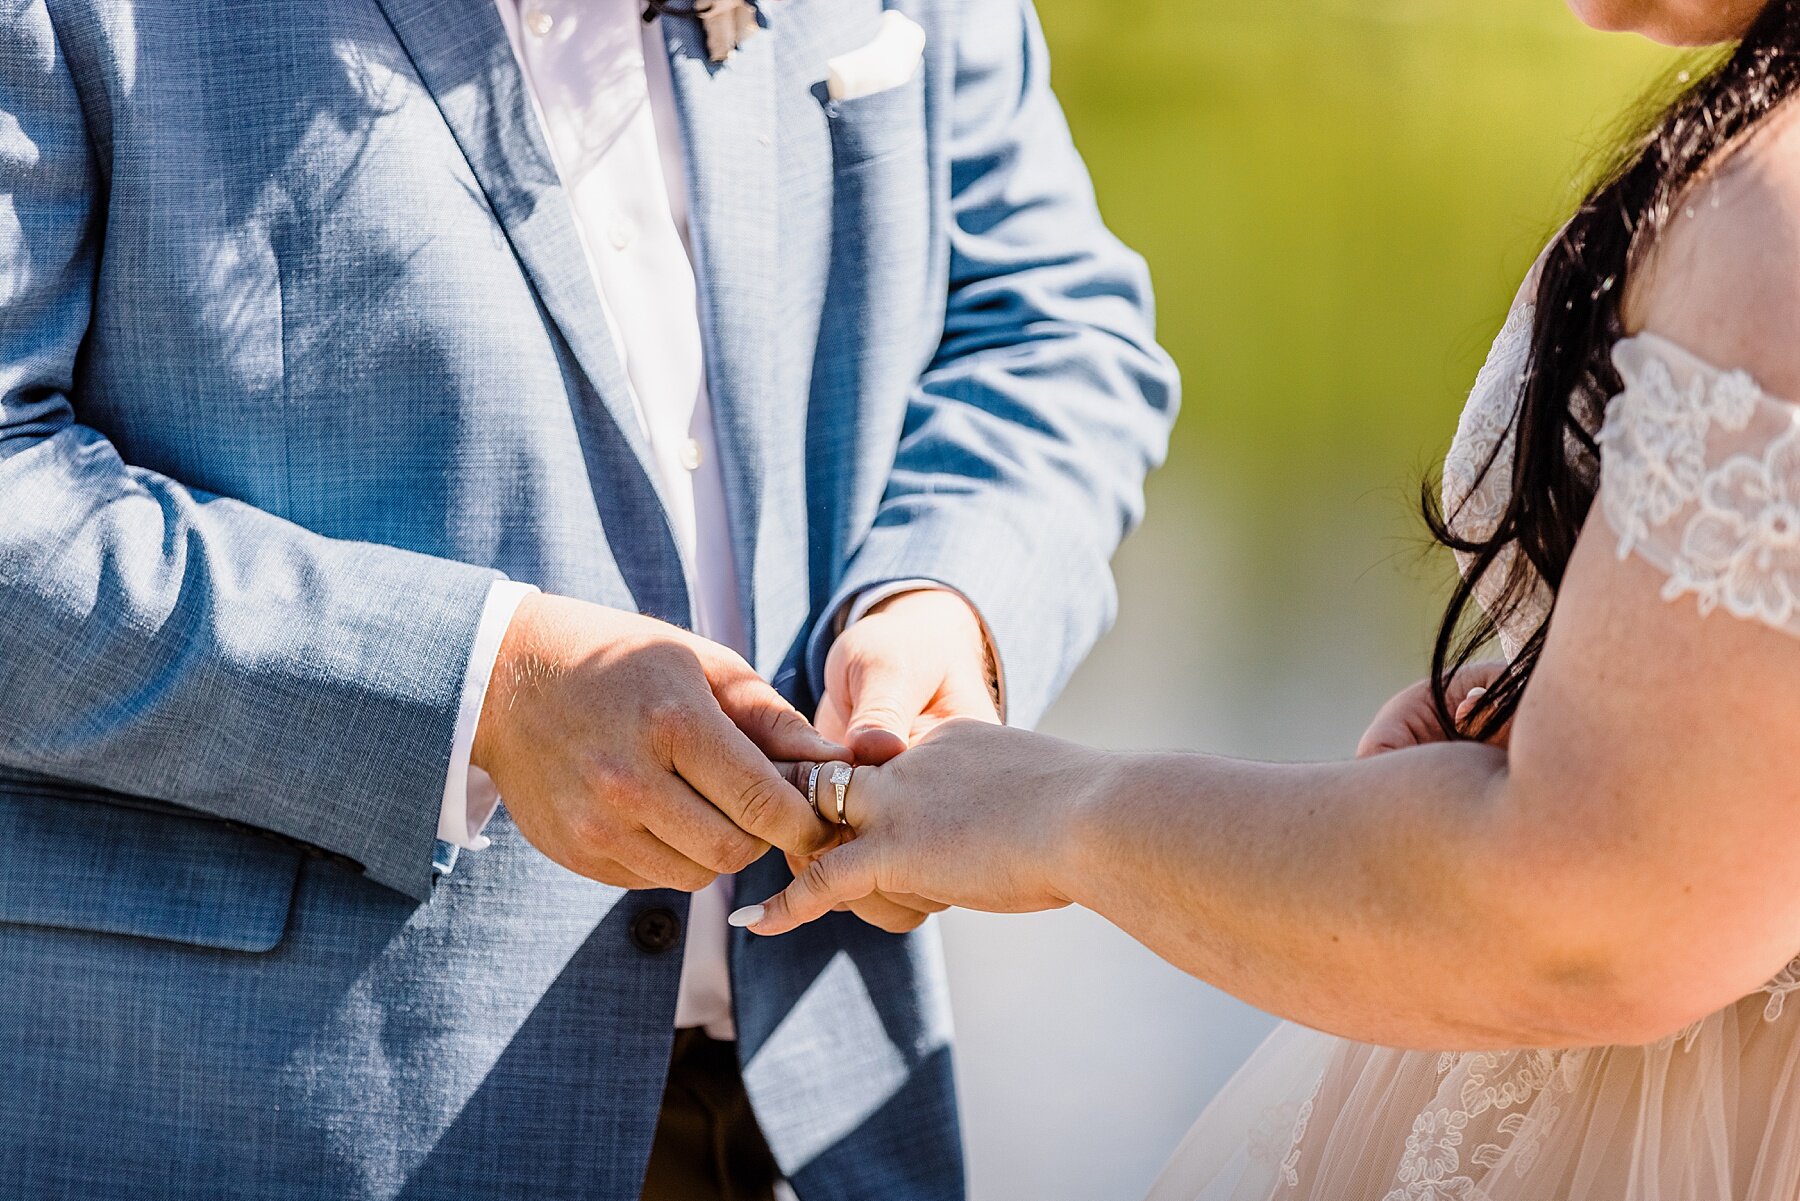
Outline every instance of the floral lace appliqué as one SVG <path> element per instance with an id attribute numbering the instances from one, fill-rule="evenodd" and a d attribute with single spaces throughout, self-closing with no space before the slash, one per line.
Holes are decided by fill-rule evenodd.
<path id="1" fill-rule="evenodd" d="M 1444 515 L 1457 534 L 1472 541 L 1491 537 L 1510 502 L 1516 439 L 1514 427 L 1530 351 L 1535 306 L 1527 303 L 1513 308 L 1472 388 L 1442 472 L 1442 500 Z M 1512 657 L 1547 618 L 1552 604 L 1549 589 L 1540 582 L 1499 632 L 1503 652 Z M 1477 602 L 1492 610 L 1518 561 L 1517 549 L 1506 548 L 1477 586 Z M 1471 564 L 1469 556 L 1457 554 L 1465 573 Z"/>
<path id="2" fill-rule="evenodd" d="M 1771 1022 L 1777 1021 L 1783 1016 L 1787 997 L 1800 989 L 1800 957 L 1791 962 L 1761 990 L 1769 997 L 1764 1009 L 1764 1020 Z"/>
<path id="3" fill-rule="evenodd" d="M 1398 1177 L 1401 1186 L 1387 1194 L 1386 1201 L 1468 1201 L 1481 1195 L 1472 1178 L 1459 1173 L 1461 1159 L 1459 1150 L 1469 1118 L 1465 1111 L 1440 1108 L 1419 1114 L 1407 1139 Z"/>
<path id="4" fill-rule="evenodd" d="M 1445 512 L 1463 534 L 1472 537 L 1490 537 L 1508 503 L 1515 444 L 1514 422 L 1521 397 L 1524 374 L 1528 363 L 1534 307 L 1526 303 L 1511 311 L 1472 387 L 1443 469 L 1443 500 Z"/>
<path id="5" fill-rule="evenodd" d="M 1603 451 L 1602 508 L 1618 535 L 1621 559 L 1636 552 L 1668 573 L 1663 595 L 1671 600 L 1692 594 L 1703 615 L 1721 607 L 1735 617 L 1792 629 L 1800 612 L 1800 410 L 1766 397 L 1743 372 L 1720 373 L 1691 363 L 1681 365 L 1682 379 L 1667 360 L 1656 356 L 1628 375 L 1629 388 L 1612 402 L 1600 439 Z"/>
<path id="6" fill-rule="evenodd" d="M 1280 1158 L 1276 1167 L 1280 1180 L 1287 1190 L 1297 1189 L 1300 1183 L 1299 1166 L 1305 1138 L 1324 1079 L 1322 1073 L 1306 1099 L 1297 1105 L 1284 1105 L 1273 1108 L 1265 1115 L 1261 1139 L 1254 1132 L 1249 1150 L 1250 1158 L 1273 1163 L 1279 1148 Z M 1277 1129 L 1285 1129 L 1285 1137 L 1278 1146 L 1271 1137 Z"/>
<path id="7" fill-rule="evenodd" d="M 1396 1171 L 1395 1185 L 1383 1201 L 1482 1201 L 1487 1195 L 1470 1169 L 1481 1168 L 1485 1174 L 1508 1164 L 1521 1179 L 1536 1160 L 1540 1143 L 1552 1132 L 1562 1112 L 1557 1098 L 1574 1090 L 1586 1060 L 1585 1051 L 1531 1051 L 1514 1053 L 1479 1052 L 1440 1060 L 1440 1068 L 1464 1074 L 1454 1094 L 1455 1103 L 1426 1109 L 1416 1117 Z M 1478 1129 L 1492 1134 L 1465 1153 L 1465 1144 Z"/>
<path id="8" fill-rule="evenodd" d="M 1671 578 L 1667 594 L 1695 593 L 1703 613 L 1721 604 L 1734 615 L 1782 628 L 1793 618 L 1800 589 L 1800 430 L 1795 430 L 1771 447 L 1760 459 L 1739 455 L 1708 478 L 1701 492 L 1700 510 L 1684 529 L 1681 545 L 1680 575 Z"/>

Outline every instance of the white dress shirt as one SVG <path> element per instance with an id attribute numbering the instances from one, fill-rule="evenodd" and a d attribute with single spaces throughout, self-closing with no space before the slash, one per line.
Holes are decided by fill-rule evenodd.
<path id="1" fill-rule="evenodd" d="M 683 145 L 660 27 L 641 21 L 639 0 L 496 0 L 566 193 L 640 423 L 688 578 L 694 632 L 743 653 L 747 642 L 706 380 L 698 292 L 689 237 Z M 532 586 L 509 581 L 494 584 L 482 616 L 465 680 L 440 815 L 439 838 L 473 852 L 489 845 L 481 833 L 501 800 L 491 779 L 469 762 L 483 701 L 507 626 Z M 677 1027 L 703 1027 L 715 1038 L 734 1037 L 727 950 L 732 878 L 724 877 L 692 898 L 676 1014 Z M 853 620 L 890 595 L 934 584 L 908 579 L 859 596 L 849 616 Z"/>
<path id="2" fill-rule="evenodd" d="M 686 171 L 661 29 L 641 21 L 637 0 L 496 0 L 566 193 L 618 354 L 688 579 L 694 632 L 741 652 L 747 649 L 723 485 L 706 383 L 698 291 L 688 236 Z M 480 833 L 499 801 L 491 779 L 468 762 L 483 698 L 506 627 L 529 586 L 502 582 L 490 592 L 466 678 L 438 836 L 473 851 L 487 845 Z M 733 1037 L 726 940 L 731 881 L 724 877 L 692 899 L 675 1024 L 704 1027 L 716 1038 Z"/>

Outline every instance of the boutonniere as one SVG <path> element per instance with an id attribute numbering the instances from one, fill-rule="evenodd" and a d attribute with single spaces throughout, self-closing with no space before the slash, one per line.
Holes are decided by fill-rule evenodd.
<path id="1" fill-rule="evenodd" d="M 673 0 L 646 0 L 644 19 L 647 24 L 660 16 L 696 19 L 702 24 L 709 60 L 715 64 L 724 63 L 736 49 L 759 29 L 756 0 L 693 0 L 683 3 Z"/>

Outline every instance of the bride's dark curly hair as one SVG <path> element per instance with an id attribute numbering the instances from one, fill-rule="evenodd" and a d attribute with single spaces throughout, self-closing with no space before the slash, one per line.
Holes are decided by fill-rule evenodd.
<path id="1" fill-rule="evenodd" d="M 1426 520 L 1436 541 L 1472 559 L 1451 597 L 1434 643 L 1431 673 L 1435 706 L 1444 729 L 1462 737 L 1487 738 L 1511 720 L 1542 653 L 1547 617 L 1461 724 L 1449 704 L 1449 682 L 1529 600 L 1538 577 L 1557 592 L 1599 485 L 1597 436 L 1607 401 L 1623 387 L 1609 354 L 1624 332 L 1620 309 L 1630 272 L 1642 263 L 1698 176 L 1800 89 L 1800 0 L 1770 0 L 1738 44 L 1690 85 L 1629 143 L 1545 254 L 1536 291 L 1536 308 L 1522 398 L 1513 419 L 1516 441 L 1509 502 L 1489 538 L 1459 537 L 1455 511 L 1445 512 L 1428 484 L 1424 501 Z M 1486 612 L 1476 601 L 1477 587 L 1494 573 L 1505 573 Z M 1501 470 L 1495 455 L 1482 471 Z"/>

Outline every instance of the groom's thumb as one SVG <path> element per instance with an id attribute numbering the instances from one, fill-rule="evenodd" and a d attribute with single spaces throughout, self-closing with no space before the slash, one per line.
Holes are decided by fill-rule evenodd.
<path id="1" fill-rule="evenodd" d="M 878 766 L 906 750 L 916 719 L 931 699 L 937 682 L 919 679 L 925 672 L 916 667 L 921 649 L 908 644 L 909 632 L 883 617 L 870 617 L 851 626 L 834 644 L 827 662 L 827 692 L 847 716 L 845 742 L 859 764 Z"/>
<path id="2" fill-rule="evenodd" d="M 915 702 L 905 686 L 904 672 L 891 670 L 870 671 L 853 699 L 846 741 L 858 764 L 873 765 L 886 763 L 907 749 L 910 729 L 929 696 Z"/>

